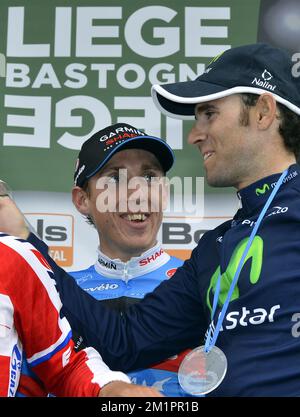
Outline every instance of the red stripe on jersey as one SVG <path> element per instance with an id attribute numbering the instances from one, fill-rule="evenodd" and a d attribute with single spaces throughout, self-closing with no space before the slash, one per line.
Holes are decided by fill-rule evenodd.
<path id="1" fill-rule="evenodd" d="M 2 356 L 0 356 L 0 382 L 1 380 L 0 387 L 0 397 L 6 397 L 8 393 L 9 378 L 10 368 L 10 357 Z"/>
<path id="2" fill-rule="evenodd" d="M 68 366 L 64 368 L 64 378 L 49 380 L 50 384 L 48 387 L 50 391 L 55 394 L 59 392 L 61 397 L 66 395 L 71 396 L 97 396 L 100 389 L 98 383 L 92 384 L 91 382 L 94 376 L 94 374 L 88 366 L 83 366 L 88 359 L 88 357 L 84 349 L 71 355 L 67 352 L 71 349 L 73 349 L 74 344 L 72 340 L 70 340 L 67 346 L 62 350 L 57 353 L 46 363 L 44 362 L 34 368 L 34 369 L 40 376 L 42 379 L 49 371 L 49 364 L 56 374 L 62 366 L 62 357 L 69 358 Z M 70 394 L 70 387 L 71 383 L 74 394 Z"/>
<path id="3" fill-rule="evenodd" d="M 29 376 L 22 374 L 21 373 L 18 389 L 18 393 L 19 393 L 27 397 L 45 397 L 49 394 L 48 393 L 40 381 L 37 381 L 33 378 Z"/>

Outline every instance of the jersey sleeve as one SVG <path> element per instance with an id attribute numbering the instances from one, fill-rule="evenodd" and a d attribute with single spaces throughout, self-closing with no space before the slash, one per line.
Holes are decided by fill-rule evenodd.
<path id="1" fill-rule="evenodd" d="M 26 353 L 28 364 L 43 382 L 48 392 L 52 393 L 57 396 L 97 396 L 102 386 L 113 380 L 122 380 L 129 383 L 129 378 L 122 373 L 111 371 L 103 362 L 99 354 L 91 347 L 76 353 L 73 348 L 71 328 L 67 320 L 61 313 L 62 304 L 57 292 L 52 277 L 52 270 L 42 255 L 27 242 L 22 242 L 8 236 L 0 240 L 0 256 L 2 268 L 0 274 L 1 283 L 5 283 L 2 292 L 6 292 L 5 296 L 10 298 L 10 305 L 13 309 L 13 322 L 20 341 L 19 345 Z"/>
<path id="2" fill-rule="evenodd" d="M 192 258 L 179 268 L 172 278 L 161 283 L 156 289 L 137 304 L 129 307 L 125 312 L 119 313 L 108 308 L 100 301 L 95 299 L 80 288 L 72 278 L 49 257 L 47 257 L 55 273 L 55 279 L 64 305 L 63 309 L 72 327 L 82 335 L 87 345 L 91 345 L 99 351 L 107 364 L 114 369 L 121 369 L 126 372 L 130 370 L 148 366 L 165 359 L 187 348 L 197 346 L 202 341 L 207 325 L 204 319 L 203 304 L 199 296 L 197 269 L 197 250 L 194 250 Z M 39 246 L 39 241 L 33 236 L 34 244 Z"/>

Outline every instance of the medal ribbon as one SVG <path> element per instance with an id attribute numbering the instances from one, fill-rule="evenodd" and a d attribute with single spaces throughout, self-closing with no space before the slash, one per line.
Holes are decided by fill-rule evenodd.
<path id="1" fill-rule="evenodd" d="M 261 212 L 255 225 L 251 233 L 247 244 L 239 263 L 230 287 L 225 301 L 220 314 L 218 318 L 217 324 L 212 336 L 211 335 L 214 316 L 217 308 L 218 301 L 220 290 L 221 276 L 221 272 L 219 274 L 213 301 L 213 307 L 211 317 L 211 323 L 207 332 L 206 340 L 205 342 L 204 351 L 208 353 L 212 349 L 216 342 L 218 336 L 227 311 L 232 294 L 236 285 L 242 268 L 246 257 L 256 234 L 264 216 L 287 174 L 288 170 L 285 170 L 281 175 Z"/>

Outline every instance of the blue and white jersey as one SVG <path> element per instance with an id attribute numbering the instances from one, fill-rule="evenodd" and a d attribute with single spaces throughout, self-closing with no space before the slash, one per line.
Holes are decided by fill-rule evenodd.
<path id="1" fill-rule="evenodd" d="M 171 256 L 165 252 L 159 244 L 158 244 L 138 257 L 131 258 L 128 262 L 123 262 L 117 259 L 110 259 L 99 250 L 97 262 L 87 269 L 70 273 L 74 278 L 79 286 L 95 298 L 102 301 L 115 310 L 122 311 L 129 305 L 139 302 L 146 294 L 151 292 L 163 281 L 171 278 L 177 268 L 182 265 L 183 261 Z M 132 372 L 129 375 L 134 383 L 155 387 L 167 396 L 185 396 L 186 394 L 181 388 L 178 382 L 177 373 L 178 368 L 184 356 L 188 350 L 167 360 L 157 364 L 150 368 Z M 82 339 L 77 337 L 75 341 L 76 346 L 81 349 L 83 344 Z"/>

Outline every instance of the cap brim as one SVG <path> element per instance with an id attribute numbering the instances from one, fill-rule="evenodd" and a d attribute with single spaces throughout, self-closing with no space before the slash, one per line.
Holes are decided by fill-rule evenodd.
<path id="1" fill-rule="evenodd" d="M 223 97 L 228 89 L 226 87 L 196 80 L 198 81 L 189 81 L 170 84 L 160 85 L 156 84 L 152 86 L 151 92 L 154 102 L 163 114 L 173 118 L 188 119 L 194 119 L 195 113 L 195 104 Z"/>
<path id="2" fill-rule="evenodd" d="M 159 138 L 150 136 L 136 136 L 125 141 L 116 146 L 109 154 L 106 159 L 101 162 L 94 171 L 85 177 L 88 179 L 95 175 L 113 156 L 113 155 L 122 150 L 129 149 L 140 149 L 148 151 L 155 155 L 159 162 L 164 172 L 169 171 L 173 165 L 175 158 L 174 153 L 172 149 L 166 142 Z"/>
<path id="3" fill-rule="evenodd" d="M 273 95 L 278 102 L 284 105 L 294 112 L 300 115 L 300 108 L 278 95 L 265 90 L 265 89 L 248 86 L 237 86 L 230 88 L 196 80 L 194 81 L 181 82 L 172 84 L 158 85 L 156 84 L 152 86 L 151 92 L 154 103 L 163 114 L 172 118 L 176 118 L 186 120 L 195 120 L 195 105 L 199 103 L 215 100 L 235 94 L 248 93 L 257 94 L 259 95 L 267 92 Z"/>

